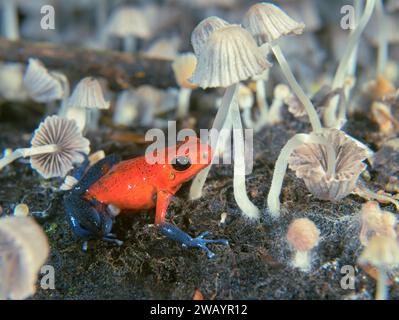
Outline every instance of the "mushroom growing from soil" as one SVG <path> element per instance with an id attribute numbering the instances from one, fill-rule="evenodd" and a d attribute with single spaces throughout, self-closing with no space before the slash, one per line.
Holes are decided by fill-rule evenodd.
<path id="1" fill-rule="evenodd" d="M 99 82 L 95 78 L 91 77 L 86 77 L 79 81 L 67 102 L 68 108 L 82 108 L 86 113 L 81 113 L 81 117 L 85 117 L 85 127 L 93 129 L 97 128 L 98 115 L 97 112 L 100 109 L 109 109 L 110 103 L 105 100 L 101 86 Z M 71 115 L 67 113 L 67 118 L 71 118 Z M 79 122 L 83 122 L 83 118 L 76 121 Z"/>
<path id="2" fill-rule="evenodd" d="M 136 52 L 137 46 L 137 39 L 150 39 L 152 31 L 149 24 L 143 11 L 137 8 L 133 7 L 123 6 L 124 7 L 117 8 L 111 15 L 107 23 L 104 31 L 107 36 L 115 36 L 123 38 L 124 44 L 124 52 Z"/>
<path id="3" fill-rule="evenodd" d="M 390 237 L 396 239 L 397 235 L 396 232 L 396 228 L 397 220 L 394 214 L 380 209 L 378 202 L 373 201 L 369 201 L 362 205 L 361 216 L 361 229 L 359 237 L 361 244 L 367 246 L 368 244 L 368 238 L 372 235 L 377 235 L 381 236 Z"/>
<path id="4" fill-rule="evenodd" d="M 46 179 L 54 177 L 64 177 L 68 171 L 72 169 L 74 163 L 81 163 L 84 159 L 83 154 L 88 154 L 90 149 L 88 140 L 83 137 L 74 120 L 70 120 L 56 116 L 49 116 L 44 120 L 34 132 L 30 148 L 20 148 L 15 150 L 10 154 L 0 159 L 0 170 L 5 166 L 17 159 L 23 157 L 30 157 L 31 164 L 32 168 L 39 172 Z"/>
<path id="5" fill-rule="evenodd" d="M 364 249 L 358 261 L 361 265 L 366 265 L 368 264 L 378 269 L 378 276 L 376 296 L 375 300 L 387 300 L 388 296 L 386 283 L 388 278 L 388 272 L 398 267 L 399 265 L 399 244 L 395 238 L 383 236 L 375 235 L 370 240 L 368 244 Z"/>
<path id="6" fill-rule="evenodd" d="M 177 114 L 176 116 L 178 120 L 182 120 L 186 117 L 188 113 L 189 105 L 191 94 L 193 89 L 197 88 L 197 85 L 193 84 L 189 80 L 192 76 L 197 64 L 197 59 L 195 55 L 191 53 L 185 53 L 177 56 L 172 65 L 176 81 L 180 88 L 178 97 L 178 101 Z"/>
<path id="7" fill-rule="evenodd" d="M 335 129 L 323 129 L 323 131 L 317 133 L 313 132 L 309 134 L 298 134 L 291 138 L 282 149 L 275 165 L 272 183 L 268 196 L 268 207 L 273 217 L 279 217 L 280 213 L 280 204 L 279 197 L 281 190 L 283 180 L 288 164 L 298 177 L 303 179 L 308 189 L 313 195 L 322 200 L 337 201 L 345 197 L 354 190 L 359 175 L 365 170 L 366 166 L 362 161 L 371 156 L 371 150 L 358 141 L 339 130 Z"/>
<path id="8" fill-rule="evenodd" d="M 38 224 L 32 219 L 28 217 L 5 217 L 0 220 L 0 299 L 11 299 L 16 300 L 25 299 L 34 294 L 36 290 L 35 285 L 38 275 L 40 269 L 47 259 L 49 252 L 49 247 L 46 235 Z"/>
<path id="9" fill-rule="evenodd" d="M 297 22 L 290 18 L 285 12 L 275 5 L 270 3 L 259 3 L 254 5 L 248 10 L 243 19 L 243 25 L 253 36 L 259 46 L 270 46 L 271 50 L 276 58 L 284 75 L 293 91 L 298 97 L 304 106 L 309 118 L 314 131 L 321 131 L 321 125 L 320 120 L 314 107 L 308 96 L 304 92 L 296 80 L 288 64 L 280 47 L 276 42 L 282 36 L 295 34 L 296 35 L 302 34 L 305 24 Z"/>
<path id="10" fill-rule="evenodd" d="M 292 263 L 295 268 L 299 268 L 300 270 L 305 272 L 310 271 L 311 267 L 311 260 L 310 251 L 318 244 L 320 237 L 320 232 L 316 225 L 310 220 L 306 218 L 300 218 L 294 220 L 290 225 L 286 236 L 289 243 L 295 250 L 295 255 Z"/>
<path id="11" fill-rule="evenodd" d="M 359 42 L 362 34 L 372 15 L 377 0 L 367 0 L 364 11 L 355 29 L 350 35 L 348 41 L 344 55 L 340 61 L 332 83 L 332 90 L 339 89 L 344 89 L 345 82 L 349 71 L 353 70 L 353 65 L 356 61 L 353 56 Z M 332 99 L 325 111 L 323 116 L 324 124 L 328 127 L 341 128 L 346 121 L 346 111 L 344 114 L 340 113 L 337 116 L 337 110 L 339 98 L 337 97 Z M 347 92 L 345 89 L 345 98 L 348 99 Z"/>
<path id="12" fill-rule="evenodd" d="M 224 129 L 230 131 L 233 127 L 234 155 L 234 194 L 237 204 L 247 217 L 254 219 L 259 218 L 259 210 L 248 198 L 245 185 L 245 159 L 244 140 L 241 119 L 236 95 L 239 82 L 253 77 L 263 72 L 270 65 L 250 34 L 244 29 L 237 25 L 229 25 L 218 29 L 212 32 L 208 24 L 202 23 L 198 26 L 204 26 L 206 30 L 199 30 L 198 27 L 193 31 L 192 42 L 198 61 L 195 71 L 192 78 L 192 82 L 199 85 L 203 89 L 215 87 L 222 87 L 227 88 L 216 116 L 211 130 L 216 136 L 211 137 L 211 146 L 217 155 L 220 146 L 220 132 Z M 190 190 L 190 199 L 200 198 L 203 186 L 211 166 L 209 166 L 196 176 Z M 206 36 L 198 37 L 198 33 Z M 230 117 L 231 121 L 226 121 Z"/>

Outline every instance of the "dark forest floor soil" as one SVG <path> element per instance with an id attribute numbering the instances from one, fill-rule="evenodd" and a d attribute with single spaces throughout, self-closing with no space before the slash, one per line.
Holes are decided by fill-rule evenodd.
<path id="1" fill-rule="evenodd" d="M 195 249 L 184 249 L 178 244 L 164 238 L 153 226 L 154 212 L 144 212 L 137 214 L 124 214 L 117 217 L 113 230 L 125 243 L 120 247 L 99 241 L 90 241 L 86 253 L 82 249 L 82 242 L 75 239 L 65 219 L 62 201 L 62 192 L 58 191 L 62 180 L 44 180 L 32 170 L 26 160 L 16 162 L 0 172 L 0 202 L 5 214 L 10 214 L 16 203 L 25 202 L 48 235 L 52 252 L 47 263 L 55 267 L 55 290 L 43 290 L 39 288 L 33 299 L 191 299 L 196 289 L 200 290 L 205 299 L 372 299 L 375 291 L 375 282 L 361 269 L 356 267 L 356 261 L 362 249 L 358 239 L 359 229 L 359 210 L 364 200 L 352 194 L 336 204 L 318 200 L 308 192 L 303 182 L 290 171 L 286 176 L 281 197 L 283 210 L 281 219 L 273 221 L 266 209 L 266 197 L 270 186 L 274 163 L 281 148 L 289 138 L 297 132 L 308 132 L 307 126 L 293 119 L 290 126 L 281 125 L 266 129 L 255 136 L 255 163 L 253 173 L 247 177 L 247 187 L 249 196 L 262 211 L 262 220 L 258 223 L 249 222 L 241 214 L 233 199 L 232 171 L 229 166 L 215 166 L 212 170 L 201 199 L 197 201 L 187 202 L 188 184 L 180 190 L 170 206 L 168 219 L 193 236 L 209 229 L 212 237 L 228 239 L 231 246 L 212 246 L 218 257 L 209 260 L 202 251 Z M 312 272 L 304 273 L 290 267 L 292 252 L 284 238 L 291 219 L 308 216 L 321 230 L 322 238 L 320 244 L 313 252 Z M 0 148 L 28 146 L 31 134 L 41 119 L 41 112 L 32 110 L 26 111 L 17 106 L 5 105 L 0 113 Z M 92 151 L 103 149 L 107 154 L 115 152 L 126 158 L 144 153 L 143 146 L 125 143 L 117 143 L 107 140 L 109 129 L 104 128 L 99 133 L 87 135 L 92 144 Z M 343 265 L 355 265 L 356 277 L 355 290 L 343 290 L 339 284 L 342 278 L 341 269 Z M 365 142 L 364 120 L 349 122 L 349 133 Z M 390 288 L 391 299 L 399 299 L 399 287 L 395 284 Z M 222 212 L 227 212 L 226 222 L 222 227 L 219 223 Z M 385 209 L 395 212 L 393 206 L 386 204 Z"/>

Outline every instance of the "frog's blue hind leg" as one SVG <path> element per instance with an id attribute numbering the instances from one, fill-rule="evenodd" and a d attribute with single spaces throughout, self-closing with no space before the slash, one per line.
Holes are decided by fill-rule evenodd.
<path id="1" fill-rule="evenodd" d="M 198 237 L 194 238 L 178 228 L 178 227 L 172 224 L 166 222 L 159 226 L 161 232 L 170 239 L 177 241 L 181 243 L 183 247 L 195 247 L 199 248 L 203 250 L 207 253 L 208 258 L 212 258 L 216 255 L 205 246 L 210 243 L 229 245 L 228 240 L 221 239 L 215 240 L 208 239 L 204 239 L 205 236 L 209 234 L 209 232 L 205 232 L 201 233 Z"/>
<path id="2" fill-rule="evenodd" d="M 89 165 L 87 155 L 81 167 L 75 170 L 73 174 L 75 178 L 80 181 L 64 197 L 64 204 L 68 220 L 75 235 L 85 240 L 94 239 L 101 239 L 119 244 L 122 242 L 118 240 L 111 233 L 113 220 L 112 216 L 107 210 L 107 206 L 93 199 L 89 200 L 84 199 L 83 196 L 87 189 L 111 169 L 113 165 L 119 162 L 119 156 L 111 155 L 98 162 L 86 171 Z"/>

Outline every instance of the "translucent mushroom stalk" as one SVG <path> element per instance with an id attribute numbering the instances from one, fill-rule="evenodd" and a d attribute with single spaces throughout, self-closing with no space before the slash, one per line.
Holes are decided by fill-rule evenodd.
<path id="1" fill-rule="evenodd" d="M 245 167 L 246 168 L 244 139 L 240 113 L 237 101 L 234 99 L 232 103 L 231 112 L 231 118 L 233 126 L 234 155 L 234 196 L 237 203 L 241 210 L 251 219 L 257 219 L 259 216 L 259 210 L 250 200 L 246 192 Z"/>
<path id="2" fill-rule="evenodd" d="M 24 158 L 36 155 L 54 153 L 58 151 L 59 151 L 59 147 L 55 144 L 49 144 L 49 145 L 27 148 L 20 148 L 15 150 L 10 154 L 0 159 L 0 170 L 9 164 L 18 159 L 22 157 Z"/>
<path id="3" fill-rule="evenodd" d="M 378 279 L 377 284 L 375 300 L 387 300 L 388 298 L 388 289 L 386 285 L 387 279 L 388 281 L 387 271 L 385 268 L 381 267 L 379 267 L 378 270 Z"/>
<path id="4" fill-rule="evenodd" d="M 322 128 L 320 120 L 318 115 L 311 101 L 300 86 L 295 78 L 281 49 L 278 44 L 271 44 L 271 49 L 275 56 L 279 64 L 284 75 L 293 91 L 304 106 L 309 118 L 312 128 L 314 132 L 319 132 Z"/>
<path id="5" fill-rule="evenodd" d="M 357 46 L 360 40 L 361 36 L 371 17 L 377 0 L 367 0 L 364 12 L 356 28 L 353 32 L 349 37 L 348 44 L 345 52 L 339 64 L 333 80 L 332 86 L 332 90 L 339 88 L 343 88 L 345 83 L 348 71 L 353 67 L 349 64 L 357 61 L 353 57 L 353 53 Z M 338 97 L 334 97 L 330 102 L 324 113 L 324 123 L 327 127 L 336 128 L 340 128 L 346 120 L 346 111 L 345 115 L 337 116 L 336 112 L 338 104 Z"/>
<path id="6" fill-rule="evenodd" d="M 225 125 L 230 110 L 230 106 L 232 102 L 236 92 L 237 88 L 237 84 L 233 84 L 227 88 L 222 99 L 222 103 L 218 110 L 212 126 L 211 131 L 216 133 L 216 139 L 213 137 L 211 137 L 211 147 L 214 153 L 212 160 L 211 165 L 207 167 L 198 174 L 196 176 L 193 181 L 190 189 L 189 198 L 193 200 L 201 197 L 203 188 L 204 185 L 212 165 L 213 165 L 220 148 L 222 147 L 219 140 L 219 134 Z"/>
<path id="7" fill-rule="evenodd" d="M 297 268 L 303 271 L 309 271 L 311 268 L 311 259 L 310 252 L 308 251 L 296 251 L 292 262 L 293 267 Z"/>
<path id="8" fill-rule="evenodd" d="M 19 38 L 18 16 L 17 15 L 17 6 L 16 1 L 12 0 L 4 0 L 2 1 L 3 7 L 3 29 L 5 34 L 4 35 L 7 39 L 12 40 L 18 40 Z"/>
<path id="9" fill-rule="evenodd" d="M 177 117 L 177 119 L 183 119 L 187 116 L 189 108 L 190 99 L 192 91 L 193 90 L 189 88 L 185 88 L 181 87 L 179 91 L 178 98 Z"/>
<path id="10" fill-rule="evenodd" d="M 272 217 L 277 218 L 280 216 L 280 202 L 279 197 L 281 192 L 283 180 L 288 166 L 288 160 L 294 150 L 298 147 L 305 143 L 311 143 L 324 145 L 327 149 L 327 175 L 333 177 L 335 173 L 336 153 L 333 147 L 329 141 L 323 137 L 310 134 L 297 134 L 287 142 L 285 146 L 282 149 L 275 165 L 271 187 L 267 199 L 268 207 Z"/>
<path id="11" fill-rule="evenodd" d="M 382 0 L 377 0 L 376 6 L 376 10 L 378 21 L 379 28 L 378 37 L 378 42 L 377 65 L 377 76 L 384 74 L 386 67 L 388 59 L 388 48 L 387 29 L 386 18 L 384 10 L 384 5 Z"/>

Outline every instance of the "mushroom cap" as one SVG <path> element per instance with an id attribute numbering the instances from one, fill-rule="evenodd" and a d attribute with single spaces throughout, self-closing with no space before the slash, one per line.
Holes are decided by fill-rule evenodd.
<path id="1" fill-rule="evenodd" d="M 180 39 L 175 37 L 170 38 L 163 38 L 158 40 L 151 45 L 143 54 L 144 57 L 151 59 L 156 59 L 160 60 L 173 61 L 177 56 L 178 49 L 180 44 Z"/>
<path id="2" fill-rule="evenodd" d="M 73 167 L 73 163 L 81 163 L 84 158 L 82 154 L 88 154 L 90 150 L 90 141 L 83 137 L 81 132 L 77 126 L 74 120 L 70 120 L 54 115 L 46 118 L 35 131 L 31 143 L 32 147 L 44 146 L 46 145 L 55 144 L 60 149 L 56 152 L 36 155 L 32 155 L 30 159 L 31 166 L 45 178 L 58 177 L 64 177 Z"/>
<path id="3" fill-rule="evenodd" d="M 149 23 L 147 22 L 146 15 L 139 9 L 132 7 L 123 6 L 115 10 L 111 15 L 105 29 L 107 34 L 116 36 L 120 37 L 133 36 L 139 38 L 147 39 L 151 37 L 152 32 Z"/>
<path id="4" fill-rule="evenodd" d="M 2 284 L 3 285 L 7 296 L 1 298 L 24 299 L 35 293 L 35 284 L 37 280 L 37 275 L 41 267 L 45 262 L 49 253 L 49 247 L 46 235 L 38 224 L 32 218 L 26 217 L 5 217 L 0 220 L 0 256 L 2 263 L 0 267 L 1 274 L 6 275 L 5 280 Z"/>
<path id="5" fill-rule="evenodd" d="M 91 108 L 104 109 L 109 109 L 110 103 L 105 100 L 101 86 L 99 82 L 95 78 L 89 77 L 85 77 L 77 84 L 71 96 L 68 100 L 68 105 L 71 107 Z"/>
<path id="6" fill-rule="evenodd" d="M 250 34 L 238 25 L 232 25 L 218 29 L 213 32 L 209 37 L 200 52 L 197 66 L 191 81 L 204 89 L 210 87 L 227 87 L 231 85 L 248 79 L 260 74 L 271 65 L 266 59 Z"/>
<path id="7" fill-rule="evenodd" d="M 284 11 L 274 4 L 265 2 L 253 5 L 244 16 L 242 24 L 254 37 L 258 45 L 261 45 L 265 43 L 274 41 L 285 35 L 289 35 L 293 34 L 297 35 L 302 34 L 305 27 L 304 23 L 298 23 L 287 15 Z"/>
<path id="8" fill-rule="evenodd" d="M 194 53 L 198 56 L 200 53 L 201 49 L 207 41 L 210 35 L 215 31 L 221 28 L 225 27 L 230 24 L 224 20 L 220 18 L 215 16 L 211 16 L 203 20 L 196 26 L 192 32 L 191 37 L 191 43 L 194 49 Z"/>
<path id="9" fill-rule="evenodd" d="M 36 59 L 30 58 L 28 64 L 23 80 L 23 83 L 28 92 L 30 96 L 34 101 L 41 102 L 47 102 L 63 98 L 64 90 L 60 81 L 50 73 L 48 71 L 40 60 Z"/>
<path id="10" fill-rule="evenodd" d="M 320 232 L 316 225 L 310 220 L 306 218 L 300 218 L 294 220 L 290 225 L 288 229 L 287 236 L 287 240 L 296 250 L 304 252 L 304 251 L 308 251 L 315 247 L 318 243 L 320 238 Z"/>
<path id="11" fill-rule="evenodd" d="M 197 64 L 197 60 L 196 56 L 192 53 L 185 53 L 177 56 L 172 65 L 172 68 L 174 72 L 176 81 L 180 87 L 192 89 L 195 89 L 197 86 L 189 81 L 192 76 Z"/>
<path id="12" fill-rule="evenodd" d="M 395 238 L 377 235 L 374 235 L 370 240 L 368 244 L 364 249 L 359 259 L 359 264 L 370 264 L 378 268 L 392 269 L 399 266 L 399 244 Z"/>
<path id="13" fill-rule="evenodd" d="M 343 198 L 355 189 L 356 182 L 360 174 L 365 170 L 366 166 L 362 161 L 371 156 L 372 153 L 370 149 L 358 141 L 347 135 L 342 131 L 335 129 L 325 129 L 320 133 L 312 133 L 310 134 L 321 135 L 330 141 L 336 153 L 335 173 L 333 177 L 327 177 L 327 154 L 326 147 L 322 145 L 310 143 L 306 143 L 297 148 L 291 155 L 288 162 L 291 169 L 295 171 L 296 176 L 303 179 L 309 191 L 319 199 L 333 201 L 337 201 Z"/>

